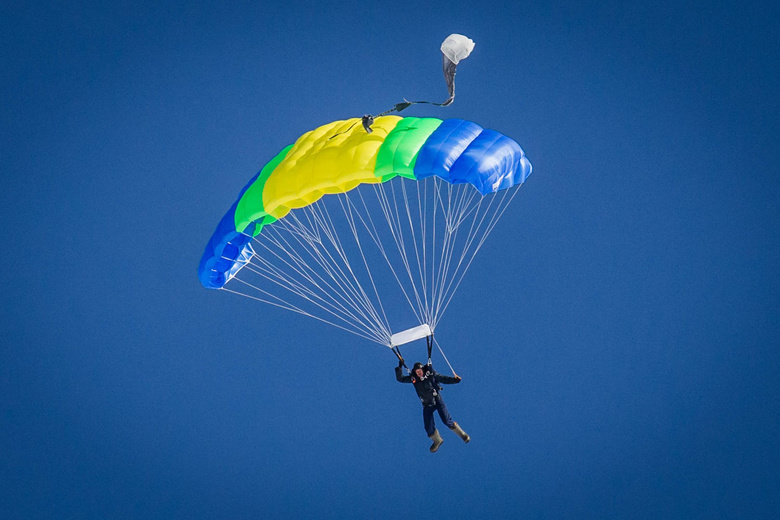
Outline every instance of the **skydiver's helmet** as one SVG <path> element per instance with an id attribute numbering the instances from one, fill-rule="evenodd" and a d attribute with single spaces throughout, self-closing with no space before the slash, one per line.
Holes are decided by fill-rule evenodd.
<path id="1" fill-rule="evenodd" d="M 422 363 L 418 362 L 416 362 L 413 366 L 412 372 L 414 373 L 418 368 L 420 369 L 424 369 L 422 370 L 425 371 L 425 367 Z"/>

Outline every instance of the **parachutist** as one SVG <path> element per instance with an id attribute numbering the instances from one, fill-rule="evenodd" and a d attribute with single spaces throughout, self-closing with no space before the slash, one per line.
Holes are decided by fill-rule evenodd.
<path id="1" fill-rule="evenodd" d="M 423 414 L 424 426 L 426 433 L 433 443 L 430 448 L 430 452 L 436 452 L 444 441 L 435 426 L 433 414 L 435 410 L 444 424 L 453 431 L 466 443 L 470 442 L 470 437 L 457 423 L 453 421 L 441 396 L 441 389 L 440 384 L 455 384 L 460 382 L 461 378 L 456 375 L 451 377 L 442 375 L 435 372 L 430 364 L 424 365 L 418 362 L 414 364 L 411 374 L 404 376 L 402 372 L 403 360 L 402 357 L 399 361 L 399 366 L 395 368 L 396 380 L 402 383 L 412 383 L 423 406 Z"/>

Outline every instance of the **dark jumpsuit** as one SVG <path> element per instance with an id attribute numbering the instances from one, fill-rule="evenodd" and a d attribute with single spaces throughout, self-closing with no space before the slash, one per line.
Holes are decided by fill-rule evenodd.
<path id="1" fill-rule="evenodd" d="M 453 428 L 455 424 L 451 417 L 441 396 L 439 384 L 457 384 L 460 380 L 454 377 L 441 375 L 435 372 L 430 365 L 423 366 L 423 378 L 418 378 L 415 374 L 407 375 L 403 375 L 401 367 L 395 367 L 396 379 L 402 383 L 412 383 L 423 405 L 423 417 L 425 430 L 428 436 L 433 435 L 436 429 L 433 415 L 434 411 L 437 411 L 443 423 L 449 428 Z"/>

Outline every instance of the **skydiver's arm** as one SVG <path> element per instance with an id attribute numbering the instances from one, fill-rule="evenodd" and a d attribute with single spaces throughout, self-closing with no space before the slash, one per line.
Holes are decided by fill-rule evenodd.
<path id="1" fill-rule="evenodd" d="M 434 372 L 434 376 L 437 382 L 443 384 L 456 384 L 460 382 L 461 378 L 457 376 L 445 376 Z"/>
<path id="2" fill-rule="evenodd" d="M 411 376 L 408 375 L 404 376 L 402 370 L 403 369 L 399 366 L 395 368 L 395 373 L 397 381 L 403 383 L 411 383 Z"/>

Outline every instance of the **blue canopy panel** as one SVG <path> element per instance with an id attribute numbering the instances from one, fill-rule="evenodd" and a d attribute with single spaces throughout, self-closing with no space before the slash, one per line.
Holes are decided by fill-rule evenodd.
<path id="1" fill-rule="evenodd" d="M 472 122 L 456 119 L 444 120 L 430 136 L 420 150 L 414 169 L 414 173 L 418 180 L 434 175 L 453 184 L 471 183 L 483 196 L 524 182 L 533 169 L 519 145 L 513 140 L 495 131 L 484 129 Z"/>

